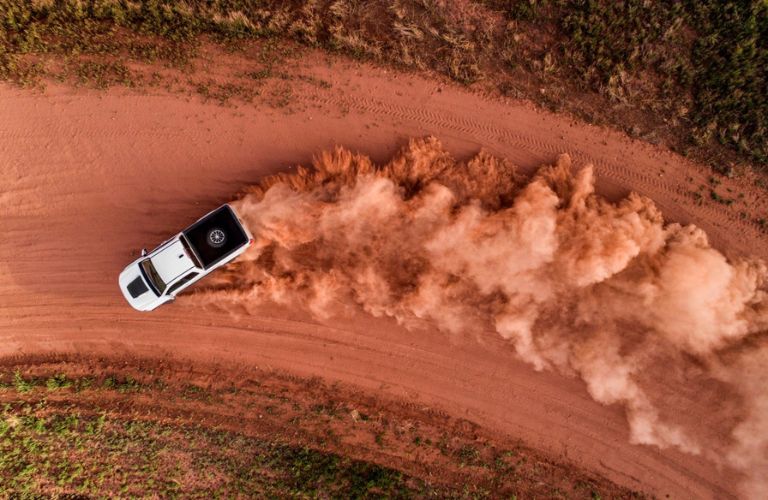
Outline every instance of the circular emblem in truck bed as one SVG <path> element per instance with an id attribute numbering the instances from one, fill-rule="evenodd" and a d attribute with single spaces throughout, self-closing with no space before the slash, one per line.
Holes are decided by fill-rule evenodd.
<path id="1" fill-rule="evenodd" d="M 216 248 L 221 247 L 225 243 L 226 239 L 226 235 L 223 230 L 217 228 L 213 228 L 208 232 L 207 237 L 207 241 L 212 247 Z"/>

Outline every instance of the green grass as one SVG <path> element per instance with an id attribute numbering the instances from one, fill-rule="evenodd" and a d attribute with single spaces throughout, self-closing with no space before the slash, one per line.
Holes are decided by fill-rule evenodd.
<path id="1" fill-rule="evenodd" d="M 490 0 L 489 4 L 527 26 L 524 30 L 536 32 L 545 27 L 557 33 L 554 42 L 543 48 L 564 68 L 561 75 L 575 74 L 587 88 L 599 91 L 615 101 L 643 104 L 662 114 L 666 122 L 682 121 L 691 143 L 702 145 L 718 142 L 754 161 L 764 164 L 768 163 L 768 15 L 768 3 L 762 0 L 721 1 L 717 0 L 690 0 L 675 2 L 650 2 L 643 0 L 554 0 L 532 1 Z"/>
<path id="2" fill-rule="evenodd" d="M 17 392 L 24 393 L 28 392 L 32 390 L 33 384 L 23 378 L 19 371 L 15 371 L 13 377 L 13 385 Z"/>
<path id="3" fill-rule="evenodd" d="M 165 497 L 191 496 L 205 498 L 239 495 L 281 497 L 329 496 L 351 498 L 366 498 L 375 496 L 398 497 L 427 494 L 447 495 L 449 491 L 435 488 L 392 469 L 308 448 L 273 443 L 232 433 L 196 427 L 167 426 L 161 423 L 113 418 L 106 413 L 97 411 L 86 414 L 54 407 L 41 401 L 35 404 L 21 402 L 6 405 L 0 415 L 0 496 L 44 496 L 59 494 L 140 496 L 150 494 Z"/>
<path id="4" fill-rule="evenodd" d="M 435 0 L 287 0 L 134 0 L 0 0 L 0 77 L 27 86 L 52 73 L 98 87 L 141 83 L 127 61 L 156 62 L 175 68 L 189 68 L 203 39 L 214 40 L 235 51 L 247 40 L 289 40 L 370 61 L 419 70 L 433 70 L 463 84 L 484 82 L 509 95 L 527 97 L 632 131 L 644 132 L 638 124 L 621 121 L 627 106 L 645 115 L 655 129 L 674 133 L 681 151 L 710 152 L 725 146 L 735 157 L 768 165 L 768 4 L 764 0 L 651 2 L 644 0 L 482 0 L 462 2 L 439 2 Z M 202 94 L 222 102 L 232 96 L 253 97 L 240 88 L 214 88 L 207 82 L 196 82 Z M 583 102 L 574 89 L 586 90 L 603 99 L 599 105 Z M 64 56 L 64 69 L 53 70 L 48 55 Z M 253 80 L 274 76 L 271 67 L 250 73 Z M 276 105 L 285 106 L 291 95 L 273 95 Z"/>
<path id="5" fill-rule="evenodd" d="M 0 371 L 0 493 L 0 497 L 27 498 L 80 495 L 102 497 L 164 497 L 381 498 L 437 497 L 442 498 L 493 498 L 510 495 L 587 498 L 590 491 L 612 492 L 614 498 L 634 495 L 601 479 L 541 457 L 520 446 L 496 445 L 447 422 L 433 422 L 409 415 L 404 421 L 395 414 L 362 405 L 360 412 L 320 380 L 288 381 L 279 378 L 248 381 L 249 385 L 234 391 L 230 385 L 162 379 L 162 371 L 121 372 L 110 367 L 96 370 L 99 375 L 66 374 L 58 368 L 23 370 L 10 366 Z M 361 459 L 372 454 L 387 463 L 404 464 L 402 471 Z M 242 427 L 222 429 L 215 422 L 231 421 L 230 411 Z M 420 456 L 427 460 L 428 472 L 408 465 Z M 357 459 L 343 455 L 353 445 Z M 262 437 L 244 435 L 240 428 Z M 590 484 L 589 492 L 577 485 Z"/>
<path id="6" fill-rule="evenodd" d="M 57 374 L 46 379 L 46 386 L 49 391 L 54 391 L 59 389 L 63 389 L 71 387 L 74 383 L 64 374 Z"/>

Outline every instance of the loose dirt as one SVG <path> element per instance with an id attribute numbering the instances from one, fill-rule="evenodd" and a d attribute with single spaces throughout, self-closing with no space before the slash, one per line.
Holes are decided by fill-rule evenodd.
<path id="1" fill-rule="evenodd" d="M 669 220 L 697 224 L 708 233 L 714 246 L 731 255 L 768 256 L 765 236 L 751 218 L 709 200 L 699 205 L 690 192 L 709 181 L 707 171 L 673 154 L 608 131 L 540 111 L 527 104 L 498 102 L 413 77 L 351 64 L 314 62 L 304 65 L 300 70 L 332 83 L 330 88 L 315 87 L 291 94 L 291 106 L 221 106 L 191 97 L 117 89 L 101 92 L 50 86 L 43 94 L 0 86 L 0 235 L 0 355 L 73 353 L 136 358 L 165 356 L 205 363 L 226 363 L 283 370 L 305 376 L 317 376 L 437 408 L 494 430 L 522 438 L 527 444 L 605 476 L 617 483 L 664 497 L 733 497 L 740 475 L 699 458 L 668 450 L 628 444 L 629 432 L 622 408 L 594 403 L 582 382 L 534 370 L 515 359 L 513 346 L 497 337 L 448 336 L 428 326 L 416 334 L 389 321 L 363 315 L 323 322 L 295 310 L 273 306 L 239 314 L 210 307 L 200 309 L 184 298 L 151 314 L 136 313 L 125 304 L 116 285 L 117 275 L 144 245 L 150 248 L 263 176 L 308 163 L 314 153 L 340 144 L 383 162 L 410 137 L 435 135 L 455 157 L 465 158 L 484 148 L 530 171 L 567 151 L 577 164 L 594 163 L 600 193 L 614 199 L 633 191 L 651 197 Z M 688 398 L 676 411 L 697 413 L 707 410 Z M 755 195 L 736 180 L 724 180 L 722 186 Z"/>

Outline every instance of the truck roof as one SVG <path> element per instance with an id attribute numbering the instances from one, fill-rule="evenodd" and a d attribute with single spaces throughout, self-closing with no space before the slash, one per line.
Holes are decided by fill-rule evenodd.
<path id="1" fill-rule="evenodd" d="M 176 240 L 151 258 L 153 265 L 164 282 L 169 283 L 189 270 L 195 267 L 193 262 L 186 253 L 181 241 L 177 239 Z"/>

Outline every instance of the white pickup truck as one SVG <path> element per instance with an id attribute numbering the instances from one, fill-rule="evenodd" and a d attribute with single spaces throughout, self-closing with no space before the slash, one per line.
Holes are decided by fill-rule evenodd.
<path id="1" fill-rule="evenodd" d="M 246 251 L 253 242 L 251 235 L 240 221 L 232 208 L 225 204 L 203 217 L 186 229 L 163 243 L 149 253 L 143 248 L 140 258 L 128 265 L 119 276 L 119 286 L 128 303 L 135 309 L 141 311 L 150 311 L 167 302 L 174 300 L 177 294 L 216 269 L 231 261 Z"/>

